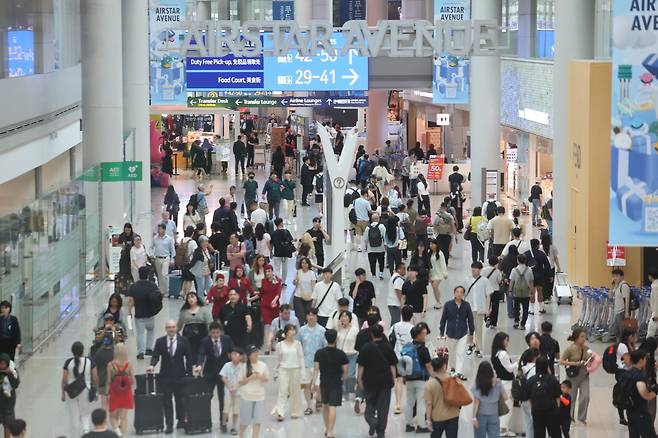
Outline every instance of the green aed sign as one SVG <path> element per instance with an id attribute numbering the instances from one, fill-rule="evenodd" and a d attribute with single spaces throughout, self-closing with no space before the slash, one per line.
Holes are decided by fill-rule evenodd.
<path id="1" fill-rule="evenodd" d="M 126 161 L 124 162 L 105 162 L 101 163 L 101 180 L 104 182 L 142 181 L 143 166 L 141 161 Z"/>

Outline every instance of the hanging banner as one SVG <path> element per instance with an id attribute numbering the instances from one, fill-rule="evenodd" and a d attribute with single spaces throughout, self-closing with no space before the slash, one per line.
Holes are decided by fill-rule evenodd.
<path id="1" fill-rule="evenodd" d="M 456 56 L 445 52 L 440 55 L 435 55 L 433 69 L 433 102 L 441 104 L 468 104 L 470 92 L 470 57 Z M 471 0 L 434 0 L 434 22 L 457 21 L 464 21 L 466 26 L 471 21 Z"/>
<path id="2" fill-rule="evenodd" d="M 340 12 L 339 17 L 339 22 L 333 24 L 340 27 L 344 25 L 347 21 L 356 20 L 366 20 L 366 0 L 340 0 L 339 8 Z"/>
<path id="3" fill-rule="evenodd" d="M 150 91 L 151 105 L 186 105 L 187 94 L 185 88 L 185 59 L 181 57 L 180 49 L 185 34 L 180 23 L 186 20 L 187 6 L 187 0 L 149 0 L 149 18 L 150 22 L 149 35 L 150 73 Z"/>
<path id="4" fill-rule="evenodd" d="M 655 26 L 656 13 L 653 3 L 634 0 L 615 0 L 613 11 L 613 56 L 611 126 L 611 187 L 609 231 L 610 245 L 640 246 L 658 246 L 658 150 L 658 80 L 658 32 Z"/>
<path id="5" fill-rule="evenodd" d="M 280 21 L 294 21 L 295 17 L 294 10 L 294 0 L 273 0 L 272 3 L 273 20 Z"/>

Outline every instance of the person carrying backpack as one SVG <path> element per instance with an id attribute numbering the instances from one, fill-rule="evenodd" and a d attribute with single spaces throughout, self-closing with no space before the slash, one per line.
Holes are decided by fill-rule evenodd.
<path id="1" fill-rule="evenodd" d="M 530 249 L 525 254 L 528 261 L 528 266 L 531 267 L 534 279 L 530 297 L 530 302 L 533 306 L 529 313 L 530 315 L 534 315 L 535 293 L 536 291 L 536 301 L 538 305 L 540 314 L 545 314 L 546 312 L 544 305 L 543 292 L 543 288 L 546 283 L 549 282 L 552 270 L 547 256 L 540 248 L 540 243 L 539 239 L 532 239 L 530 242 Z"/>
<path id="2" fill-rule="evenodd" d="M 384 237 L 386 230 L 384 226 L 379 221 L 379 216 L 376 214 L 372 214 L 371 221 L 364 234 L 365 248 L 368 253 L 368 257 L 371 273 L 373 277 L 376 275 L 376 267 L 379 263 L 379 280 L 383 279 L 384 264 L 385 258 L 385 252 Z"/>
<path id="3" fill-rule="evenodd" d="M 439 210 L 435 214 L 432 224 L 435 236 L 440 249 L 443 253 L 447 264 L 449 264 L 450 248 L 453 234 L 456 228 L 454 217 L 448 212 L 448 207 L 446 203 L 442 203 Z"/>
<path id="4" fill-rule="evenodd" d="M 630 318 L 631 314 L 631 298 L 632 293 L 630 287 L 624 278 L 624 271 L 620 269 L 614 269 L 612 272 L 612 286 L 610 293 L 614 299 L 613 311 L 614 315 L 613 328 L 613 332 L 619 339 L 621 335 L 620 324 L 622 320 Z"/>
<path id="5" fill-rule="evenodd" d="M 134 307 L 134 317 L 137 342 L 137 359 L 144 359 L 144 355 L 151 355 L 154 344 L 154 317 L 162 310 L 162 295 L 154 282 L 149 280 L 150 270 L 148 266 L 139 267 L 139 280 L 132 284 L 129 288 L 127 294 L 129 298 L 129 314 Z"/>
<path id="6" fill-rule="evenodd" d="M 527 321 L 530 296 L 530 292 L 533 286 L 534 279 L 532 270 L 526 264 L 527 259 L 525 255 L 519 254 L 517 258 L 518 265 L 511 270 L 509 288 L 514 298 L 514 328 L 519 329 L 525 329 L 525 325 Z M 519 323 L 519 311 L 523 308 L 522 316 Z"/>
<path id="7" fill-rule="evenodd" d="M 405 412 L 406 428 L 406 432 L 426 433 L 430 430 L 426 428 L 425 419 L 425 404 L 423 398 L 425 385 L 431 374 L 433 373 L 431 365 L 431 356 L 425 344 L 427 336 L 430 332 L 426 324 L 420 323 L 411 329 L 412 342 L 404 345 L 400 351 L 400 363 L 406 362 L 410 362 L 411 366 L 407 370 L 409 374 L 403 376 L 406 383 L 406 394 L 407 406 Z M 414 418 L 414 406 L 416 407 L 415 412 L 416 416 Z"/>
<path id="8" fill-rule="evenodd" d="M 630 438 L 652 438 L 656 436 L 649 411 L 648 402 L 656 399 L 656 388 L 649 385 L 647 375 L 645 371 L 647 364 L 647 353 L 643 350 L 637 350 L 630 353 L 630 359 L 632 366 L 624 380 L 623 393 L 626 397 L 626 407 L 628 418 Z"/>
<path id="9" fill-rule="evenodd" d="M 547 430 L 550 438 L 561 438 L 561 432 L 559 422 L 559 398 L 561 394 L 560 384 L 556 378 L 549 373 L 548 361 L 545 357 L 539 356 L 535 362 L 535 375 L 528 379 L 525 386 L 526 398 L 530 401 L 533 425 L 534 438 L 545 438 Z"/>

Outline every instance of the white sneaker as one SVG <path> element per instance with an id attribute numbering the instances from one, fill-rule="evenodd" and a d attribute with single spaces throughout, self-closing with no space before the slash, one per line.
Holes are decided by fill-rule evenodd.
<path id="1" fill-rule="evenodd" d="M 380 272 L 379 274 L 379 278 L 381 281 L 384 277 L 384 276 L 383 272 Z"/>

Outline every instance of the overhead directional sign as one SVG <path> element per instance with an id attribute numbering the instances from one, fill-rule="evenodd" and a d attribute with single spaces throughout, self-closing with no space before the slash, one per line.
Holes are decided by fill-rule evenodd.
<path id="1" fill-rule="evenodd" d="M 313 97 L 188 97 L 188 107 L 193 108 L 218 108 L 259 107 L 331 107 L 346 108 L 367 107 L 368 103 L 368 97 L 329 97 L 325 98 Z"/>
<path id="2" fill-rule="evenodd" d="M 351 50 L 343 56 L 338 53 L 332 54 L 320 49 L 318 56 L 302 56 L 294 49 L 286 56 L 237 57 L 233 55 L 221 57 L 186 57 L 187 89 L 191 91 L 258 91 L 262 90 L 281 91 L 364 91 L 368 89 L 368 57 L 360 56 L 356 50 Z M 335 32 L 331 39 L 332 44 L 344 44 L 344 35 Z M 262 38 L 265 48 L 274 43 L 268 38 Z"/>

